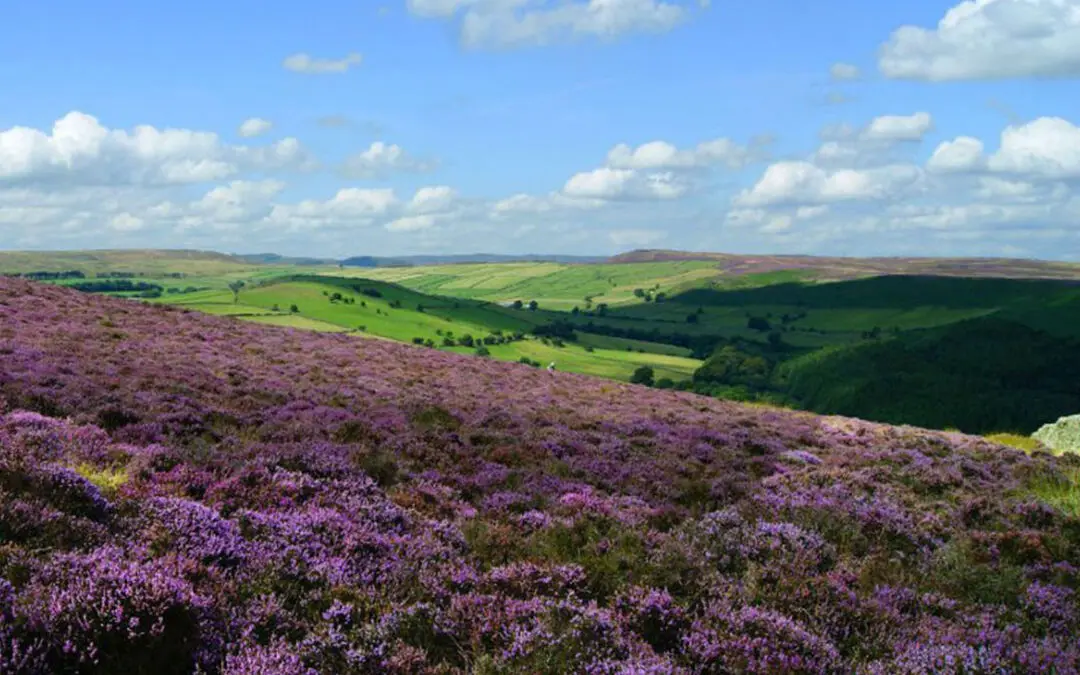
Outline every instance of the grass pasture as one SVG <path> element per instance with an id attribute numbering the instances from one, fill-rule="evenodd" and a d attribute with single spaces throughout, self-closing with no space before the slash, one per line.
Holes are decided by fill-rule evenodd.
<path id="1" fill-rule="evenodd" d="M 499 330 L 505 333 L 525 332 L 550 320 L 552 313 L 516 310 L 468 299 L 459 300 L 429 296 L 385 282 L 302 275 L 244 288 L 235 304 L 231 291 L 205 291 L 184 296 L 166 296 L 156 300 L 211 314 L 230 316 L 259 323 L 329 332 L 354 332 L 360 335 L 410 342 L 415 338 L 431 339 L 440 349 L 444 335 L 462 336 L 468 334 L 478 340 Z M 558 369 L 627 381 L 637 367 L 644 365 L 653 367 L 657 378 L 686 379 L 702 362 L 688 357 L 688 351 L 675 346 L 591 335 L 587 335 L 577 344 L 570 342 L 559 348 L 532 337 L 506 344 L 486 346 L 492 358 L 517 362 L 524 357 L 545 365 L 554 360 Z M 353 299 L 354 303 L 331 302 L 330 297 L 336 292 Z M 447 349 L 461 353 L 473 353 L 475 348 L 453 347 Z M 376 290 L 381 297 L 366 296 L 361 290 Z M 289 312 L 291 305 L 297 305 L 298 313 Z"/>
<path id="2" fill-rule="evenodd" d="M 584 308 L 588 304 L 584 298 L 591 297 L 593 306 L 604 302 L 610 306 L 635 304 L 642 301 L 633 294 L 635 289 L 672 293 L 717 277 L 720 273 L 715 263 L 704 261 L 613 264 L 510 263 L 448 265 L 394 268 L 347 268 L 339 274 L 351 277 L 362 277 L 395 283 L 427 294 L 486 300 L 492 302 L 537 301 L 542 308 L 565 311 L 577 306 Z"/>

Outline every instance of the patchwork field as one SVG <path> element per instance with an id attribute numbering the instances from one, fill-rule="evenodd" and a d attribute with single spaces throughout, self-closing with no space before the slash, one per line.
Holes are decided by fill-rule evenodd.
<path id="1" fill-rule="evenodd" d="M 638 289 L 670 294 L 717 277 L 721 273 L 713 262 L 683 262 L 611 265 L 607 264 L 570 265 L 546 263 L 515 263 L 472 265 L 448 265 L 407 268 L 347 269 L 340 274 L 390 281 L 428 294 L 480 299 L 496 302 L 535 301 L 543 308 L 562 311 L 604 303 L 613 306 L 638 303 L 642 300 L 633 294 Z"/>
<path id="2" fill-rule="evenodd" d="M 516 311 L 495 305 L 467 300 L 456 301 L 428 296 L 382 282 L 332 279 L 318 281 L 283 281 L 242 289 L 236 303 L 231 291 L 207 291 L 159 301 L 211 314 L 234 316 L 243 320 L 327 331 L 347 332 L 408 342 L 421 338 L 441 348 L 445 337 L 470 336 L 479 341 L 497 331 L 501 333 L 529 332 L 550 319 L 549 312 Z M 689 358 L 689 351 L 672 345 L 595 336 L 558 347 L 543 342 L 531 335 L 510 343 L 486 345 L 490 357 L 514 362 L 526 358 L 546 366 L 555 361 L 557 369 L 623 380 L 627 380 L 640 365 L 653 366 L 656 376 L 677 380 L 689 378 L 701 363 L 700 359 Z M 330 301 L 333 294 L 342 292 L 353 304 Z M 476 348 L 450 347 L 455 352 L 474 353 Z M 380 297 L 365 296 L 361 290 L 376 290 Z"/>

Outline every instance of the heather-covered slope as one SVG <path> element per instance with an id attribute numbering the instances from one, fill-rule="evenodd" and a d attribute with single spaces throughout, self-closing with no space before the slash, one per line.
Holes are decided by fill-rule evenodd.
<path id="1" fill-rule="evenodd" d="M 0 454 L 0 672 L 171 673 L 497 673 L 1078 672 L 1080 523 L 1074 506 L 1078 465 L 1073 458 L 1032 457 L 977 439 L 757 408 L 347 336 L 262 327 L 12 280 L 0 280 Z"/>

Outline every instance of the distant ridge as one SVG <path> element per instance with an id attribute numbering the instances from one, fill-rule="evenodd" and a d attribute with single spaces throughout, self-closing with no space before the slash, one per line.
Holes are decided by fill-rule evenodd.
<path id="1" fill-rule="evenodd" d="M 274 253 L 260 253 L 256 254 L 242 254 L 234 256 L 246 262 L 256 264 L 285 264 L 306 266 L 329 265 L 337 264 L 336 260 L 328 258 L 304 257 L 293 257 L 285 256 Z"/>
<path id="2" fill-rule="evenodd" d="M 419 255 L 388 257 L 360 256 L 343 259 L 340 264 L 349 267 L 419 266 L 449 264 L 470 264 L 528 262 L 549 262 L 569 264 L 581 264 L 605 262 L 607 258 L 598 256 L 546 255 L 540 254 L 508 255 L 475 253 L 477 254 L 430 255 Z"/>
<path id="3" fill-rule="evenodd" d="M 614 256 L 605 261 L 613 264 L 628 263 L 690 261 L 716 261 L 723 272 L 730 274 L 745 274 L 771 272 L 783 270 L 806 270 L 823 279 L 846 279 L 889 274 L 912 275 L 1080 280 L 1080 263 L 1002 258 L 871 257 L 857 258 L 799 255 L 750 255 L 653 249 L 642 249 Z"/>

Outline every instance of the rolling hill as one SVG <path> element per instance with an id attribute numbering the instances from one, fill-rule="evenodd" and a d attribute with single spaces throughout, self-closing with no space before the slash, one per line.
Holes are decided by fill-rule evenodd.
<path id="1" fill-rule="evenodd" d="M 113 289 L 123 294 L 259 323 L 395 340 L 508 361 L 519 361 L 626 381 L 640 368 L 652 368 L 652 380 L 661 386 L 893 422 L 959 428 L 972 433 L 1027 432 L 1067 411 L 1073 403 L 1046 368 L 1020 385 L 1006 374 L 1011 345 L 965 381 L 966 362 L 928 366 L 899 385 L 888 364 L 905 362 L 908 340 L 924 344 L 952 326 L 983 319 L 1009 322 L 1039 332 L 1036 341 L 1067 360 L 1068 340 L 1080 338 L 1080 283 L 1068 277 L 1076 266 L 1034 261 L 883 259 L 860 260 L 691 254 L 712 259 L 632 262 L 640 258 L 664 258 L 669 252 L 637 252 L 604 264 L 569 264 L 554 262 L 481 263 L 362 268 L 274 263 L 257 264 L 216 254 L 170 252 L 104 252 L 15 255 L 22 269 L 69 271 L 72 265 L 87 264 L 87 278 L 49 280 L 89 290 Z M 699 369 L 704 359 L 727 347 L 768 360 L 770 382 L 750 388 Z M 931 405 L 934 390 L 964 392 L 959 382 L 978 383 L 979 396 L 950 395 L 940 407 Z M 227 286 L 236 281 L 246 282 L 238 303 Z M 782 371 L 802 375 L 790 380 L 777 379 Z M 362 296 L 363 288 L 379 290 L 379 297 Z M 922 347 L 924 363 L 935 363 Z M 1005 278 L 994 274 L 1047 278 Z M 1014 353 L 1026 354 L 1019 342 Z M 967 270 L 975 276 L 953 276 Z"/>
<path id="2" fill-rule="evenodd" d="M 374 280 L 320 275 L 291 275 L 271 278 L 241 291 L 237 300 L 230 291 L 215 290 L 163 297 L 157 300 L 212 314 L 226 315 L 254 322 L 384 338 L 413 343 L 422 340 L 432 347 L 465 353 L 477 353 L 481 345 L 490 358 L 513 361 L 527 360 L 545 366 L 553 361 L 560 370 L 627 380 L 639 366 L 651 366 L 660 378 L 687 379 L 700 364 L 700 360 L 689 358 L 689 350 L 672 345 L 597 336 L 584 336 L 568 343 L 543 340 L 531 335 L 539 326 L 552 322 L 552 312 L 517 310 L 481 301 L 425 295 L 394 284 Z"/>

